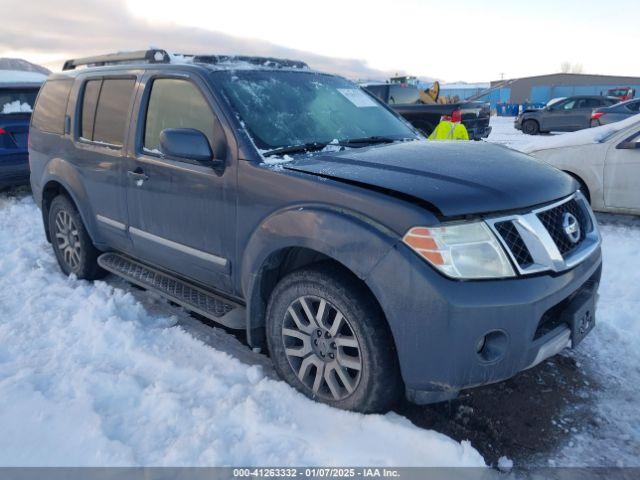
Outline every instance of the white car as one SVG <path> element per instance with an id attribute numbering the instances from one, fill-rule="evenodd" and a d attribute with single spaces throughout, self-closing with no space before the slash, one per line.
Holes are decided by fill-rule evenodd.
<path id="1" fill-rule="evenodd" d="M 636 115 L 625 120 L 599 127 L 551 137 L 541 137 L 523 147 L 523 151 L 572 175 L 579 182 L 584 193 L 590 201 L 594 210 L 608 212 L 640 214 L 640 115 Z"/>

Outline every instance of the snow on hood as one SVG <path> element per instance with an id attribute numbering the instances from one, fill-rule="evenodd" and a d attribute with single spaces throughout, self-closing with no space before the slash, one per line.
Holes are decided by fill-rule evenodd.
<path id="1" fill-rule="evenodd" d="M 48 76 L 42 73 L 26 71 L 8 70 L 0 70 L 0 85 L 3 83 L 41 83 L 45 81 Z"/>
<path id="2" fill-rule="evenodd" d="M 529 142 L 518 148 L 521 152 L 530 153 L 542 150 L 586 145 L 600 143 L 604 141 L 614 134 L 624 129 L 640 123 L 640 113 L 622 121 L 602 126 L 559 135 L 549 136 L 542 136 L 536 137 Z"/>

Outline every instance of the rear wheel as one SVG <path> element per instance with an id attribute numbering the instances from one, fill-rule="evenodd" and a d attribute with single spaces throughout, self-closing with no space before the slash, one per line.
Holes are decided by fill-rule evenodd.
<path id="1" fill-rule="evenodd" d="M 102 277 L 107 273 L 97 265 L 97 258 L 100 253 L 93 244 L 88 234 L 78 211 L 69 198 L 63 195 L 59 195 L 53 200 L 49 209 L 48 220 L 52 246 L 57 260 L 62 271 L 68 275 L 73 273 L 80 279 L 92 280 Z"/>
<path id="2" fill-rule="evenodd" d="M 523 134 L 524 133 L 530 135 L 537 135 L 540 131 L 539 125 L 537 121 L 535 120 L 525 120 L 522 125 Z"/>
<path id="3" fill-rule="evenodd" d="M 309 397 L 339 408 L 364 412 L 378 412 L 390 409 L 403 391 L 392 338 L 381 311 L 359 281 L 340 269 L 329 265 L 296 271 L 283 278 L 273 292 L 267 310 L 267 339 L 272 359 L 280 376 L 291 385 Z"/>

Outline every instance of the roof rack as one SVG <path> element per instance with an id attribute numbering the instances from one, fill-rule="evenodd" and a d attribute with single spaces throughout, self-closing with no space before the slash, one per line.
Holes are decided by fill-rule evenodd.
<path id="1" fill-rule="evenodd" d="M 66 60 L 63 66 L 63 70 L 72 70 L 79 66 L 97 66 L 114 65 L 138 61 L 142 61 L 148 63 L 170 63 L 170 56 L 166 51 L 161 49 L 151 49 L 131 52 L 122 52 L 111 54 L 74 59 Z"/>
<path id="2" fill-rule="evenodd" d="M 221 64 L 227 63 L 242 62 L 252 64 L 258 66 L 282 68 L 294 68 L 309 69 L 308 65 L 304 62 L 300 61 L 270 57 L 231 55 L 193 55 L 193 62 L 198 63 Z"/>

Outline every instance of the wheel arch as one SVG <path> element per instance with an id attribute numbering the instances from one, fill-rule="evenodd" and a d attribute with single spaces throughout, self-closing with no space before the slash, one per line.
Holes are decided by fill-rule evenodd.
<path id="1" fill-rule="evenodd" d="M 51 241 L 48 223 L 48 218 L 49 208 L 54 197 L 61 194 L 68 196 L 80 214 L 80 215 L 90 237 L 94 243 L 99 240 L 94 219 L 86 190 L 81 180 L 77 171 L 67 161 L 60 159 L 54 159 L 49 164 L 43 179 L 41 211 L 43 216 L 43 220 L 47 241 Z"/>
<path id="2" fill-rule="evenodd" d="M 579 185 L 582 192 L 585 196 L 588 202 L 591 204 L 592 198 L 592 192 L 589 186 L 585 180 L 581 176 L 574 172 L 569 170 L 562 170 L 567 174 L 574 178 Z"/>
<path id="3" fill-rule="evenodd" d="M 377 299 L 364 280 L 370 272 L 398 240 L 392 233 L 370 221 L 340 212 L 318 208 L 293 208 L 272 215 L 254 232 L 246 247 L 241 269 L 241 286 L 247 305 L 247 337 L 251 345 L 260 346 L 264 345 L 264 331 L 266 308 L 271 293 L 280 279 L 294 270 L 320 262 L 332 263 L 359 280 L 366 288 L 378 305 Z"/>

